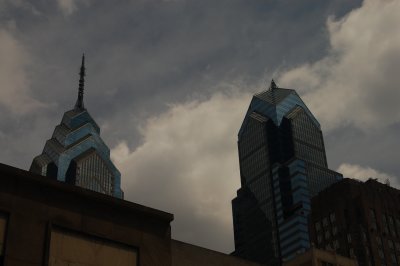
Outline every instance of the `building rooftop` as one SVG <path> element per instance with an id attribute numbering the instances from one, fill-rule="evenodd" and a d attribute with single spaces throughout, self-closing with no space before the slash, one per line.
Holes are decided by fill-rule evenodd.
<path id="1" fill-rule="evenodd" d="M 162 221 L 167 227 L 174 218 L 173 214 L 162 211 L 124 200 L 77 186 L 68 184 L 24 170 L 0 163 L 0 191 L 11 193 L 16 196 L 31 197 L 44 202 L 51 202 L 55 204 L 62 202 L 69 202 L 71 207 L 78 208 L 84 208 L 90 205 L 90 209 L 97 209 L 103 213 L 107 213 L 119 216 L 124 215 L 123 219 L 128 222 L 131 218 L 133 221 L 137 221 L 138 217 L 154 220 Z"/>

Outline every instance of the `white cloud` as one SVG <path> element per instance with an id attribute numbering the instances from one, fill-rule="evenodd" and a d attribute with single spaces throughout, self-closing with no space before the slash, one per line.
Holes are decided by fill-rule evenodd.
<path id="1" fill-rule="evenodd" d="M 57 0 L 59 7 L 61 10 L 65 15 L 69 15 L 73 13 L 76 9 L 76 1 L 74 0 Z"/>
<path id="2" fill-rule="evenodd" d="M 397 71 L 400 67 L 400 36 L 398 28 L 400 24 L 400 1 L 382 1 L 366 0 L 360 8 L 352 11 L 345 17 L 336 21 L 332 18 L 328 19 L 327 25 L 330 37 L 331 49 L 328 55 L 317 62 L 305 64 L 281 74 L 279 79 L 280 85 L 291 88 L 299 88 L 305 102 L 321 121 L 325 129 L 332 129 L 347 125 L 353 125 L 364 130 L 377 128 L 400 122 L 400 112 L 398 108 L 398 101 L 400 97 L 400 76 Z"/>
<path id="3" fill-rule="evenodd" d="M 6 29 L 0 28 L 0 78 L 1 82 L 0 99 L 0 106 L 15 114 L 22 114 L 44 106 L 44 104 L 35 99 L 31 95 L 30 88 L 30 84 L 27 71 L 26 69 L 31 62 L 28 54 L 24 48 L 12 34 Z"/>
<path id="4" fill-rule="evenodd" d="M 384 183 L 388 181 L 390 182 L 391 186 L 395 187 L 399 189 L 400 189 L 400 186 L 399 179 L 394 176 L 388 174 L 383 172 L 381 172 L 370 167 L 365 167 L 355 164 L 350 164 L 344 163 L 339 166 L 339 167 L 337 171 L 341 173 L 346 177 L 357 179 L 362 181 L 366 181 L 370 178 L 377 178 L 379 182 Z"/>
<path id="5" fill-rule="evenodd" d="M 112 157 L 122 174 L 123 188 L 127 199 L 136 202 L 171 212 L 176 216 L 172 227 L 173 237 L 182 240 L 226 252 L 233 251 L 233 234 L 231 214 L 231 201 L 235 196 L 236 191 L 240 186 L 236 143 L 238 130 L 250 99 L 250 95 L 236 94 L 231 95 L 216 94 L 206 101 L 172 105 L 166 113 L 149 119 L 141 131 L 145 142 L 134 150 L 130 152 L 124 141 L 112 150 Z"/>
<path id="6" fill-rule="evenodd" d="M 60 9 L 64 14 L 65 15 L 70 15 L 78 9 L 78 2 L 80 2 L 85 4 L 89 4 L 89 0 L 57 0 Z"/>

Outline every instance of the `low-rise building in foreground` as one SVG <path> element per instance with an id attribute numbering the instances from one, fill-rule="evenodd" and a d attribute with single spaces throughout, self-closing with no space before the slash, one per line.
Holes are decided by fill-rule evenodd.
<path id="1" fill-rule="evenodd" d="M 307 252 L 300 254 L 293 259 L 289 261 L 283 263 L 283 266 L 358 266 L 357 261 L 354 259 L 347 258 L 337 254 L 335 251 L 330 251 L 318 249 L 312 246 Z"/>
<path id="2" fill-rule="evenodd" d="M 0 164 L 0 266 L 41 266 L 45 265 L 116 266 L 179 266 L 183 265 L 254 266 L 260 265 L 236 257 L 192 245 L 171 239 L 171 228 L 170 224 L 173 219 L 172 214 L 140 205 L 109 195 L 33 173 L 2 164 Z"/>

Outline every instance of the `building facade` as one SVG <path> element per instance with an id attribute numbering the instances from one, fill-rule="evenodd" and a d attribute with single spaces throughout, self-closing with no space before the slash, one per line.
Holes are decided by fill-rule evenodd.
<path id="1" fill-rule="evenodd" d="M 0 163 L 0 266 L 41 266 L 45 265 L 52 266 L 76 265 L 83 266 L 188 266 L 200 266 L 204 265 L 217 266 L 262 266 L 256 263 L 218 252 L 171 239 L 171 222 L 173 218 L 172 214 L 123 200 L 118 198 L 82 188 L 78 186 L 71 186 L 50 177 L 46 177 L 9 166 Z"/>
<path id="2" fill-rule="evenodd" d="M 335 251 L 331 250 L 327 251 L 327 250 L 318 249 L 314 247 L 312 247 L 306 252 L 298 255 L 293 259 L 284 263 L 283 262 L 283 266 L 339 266 L 359 266 L 356 260 L 339 255 Z"/>
<path id="3" fill-rule="evenodd" d="M 30 167 L 30 171 L 68 183 L 116 197 L 123 198 L 123 192 L 121 189 L 121 175 L 110 159 L 110 150 L 100 137 L 100 129 L 87 110 L 84 106 L 83 100 L 85 69 L 83 55 L 80 73 L 78 97 L 75 107 L 65 113 L 60 124 L 57 125 L 51 138 L 47 141 L 41 154 L 35 157 Z"/>
<path id="4" fill-rule="evenodd" d="M 400 265 L 400 191 L 391 187 L 387 184 L 383 184 L 373 179 L 363 182 L 356 180 L 346 178 L 321 192 L 312 200 L 312 213 L 310 217 L 310 233 L 312 242 L 319 248 L 334 250 L 339 254 L 350 257 L 355 257 L 360 266 L 379 265 L 384 265 L 389 266 Z"/>
<path id="5" fill-rule="evenodd" d="M 272 81 L 269 90 L 254 95 L 243 122 L 238 135 L 238 144 L 241 184 L 236 198 L 232 200 L 235 246 L 234 255 L 264 263 L 270 262 L 279 264 L 283 260 L 292 258 L 297 252 L 303 252 L 310 247 L 307 216 L 308 217 L 311 207 L 310 199 L 323 189 L 342 178 L 341 174 L 328 169 L 322 132 L 319 123 L 298 95 L 295 90 L 280 88 Z"/>

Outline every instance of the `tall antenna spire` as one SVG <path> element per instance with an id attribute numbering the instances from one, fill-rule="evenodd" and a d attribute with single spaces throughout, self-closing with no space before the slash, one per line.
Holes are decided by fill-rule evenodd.
<path id="1" fill-rule="evenodd" d="M 85 69 L 85 56 L 83 53 L 82 57 L 82 61 L 79 75 L 80 75 L 79 83 L 78 98 L 75 107 L 75 109 L 83 110 L 84 109 L 83 98 L 84 85 Z"/>

